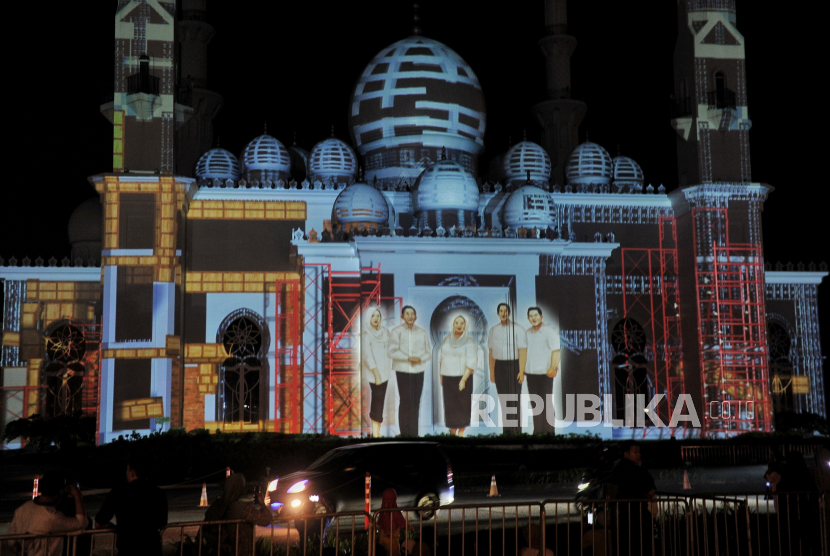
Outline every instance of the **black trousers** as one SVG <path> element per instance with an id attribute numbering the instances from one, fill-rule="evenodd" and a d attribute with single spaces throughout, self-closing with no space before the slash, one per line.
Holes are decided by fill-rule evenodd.
<path id="1" fill-rule="evenodd" d="M 418 422 L 421 398 L 424 380 L 424 373 L 406 373 L 396 371 L 396 378 L 400 399 L 399 414 L 400 434 L 404 436 L 418 436 Z"/>
<path id="2" fill-rule="evenodd" d="M 545 374 L 539 375 L 534 375 L 524 374 L 528 384 L 528 391 L 531 395 L 535 394 L 541 397 L 543 405 L 543 410 L 541 414 L 533 415 L 533 434 L 541 434 L 548 433 L 553 434 L 555 430 L 554 424 L 547 421 L 548 405 L 553 403 L 553 377 L 549 377 Z M 552 407 L 549 414 L 553 415 Z"/>
<path id="3" fill-rule="evenodd" d="M 388 384 L 388 380 L 378 385 L 370 382 L 371 399 L 370 402 L 370 411 L 369 415 L 371 420 L 379 423 L 383 423 L 383 410 Z"/>
<path id="4" fill-rule="evenodd" d="M 519 371 L 519 360 L 496 360 L 494 370 L 496 387 L 499 397 L 503 434 L 516 434 L 521 433 L 521 406 L 518 400 L 521 393 L 521 384 L 518 383 L 517 379 Z M 515 401 L 507 401 L 503 396 L 506 395 L 515 395 Z M 517 408 L 511 412 L 508 416 L 507 408 Z M 508 425 L 507 422 L 508 418 L 514 424 Z"/>

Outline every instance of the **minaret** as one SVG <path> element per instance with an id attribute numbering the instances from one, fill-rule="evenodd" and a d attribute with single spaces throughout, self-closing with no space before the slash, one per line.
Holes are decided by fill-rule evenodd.
<path id="1" fill-rule="evenodd" d="M 566 0 L 545 0 L 545 36 L 538 42 L 546 58 L 546 74 L 547 78 L 546 91 L 547 100 L 535 105 L 533 110 L 543 128 L 542 145 L 550 156 L 552 164 L 552 180 L 560 184 L 564 184 L 564 167 L 568 156 L 578 144 L 578 128 L 586 113 L 587 107 L 584 102 L 571 99 L 571 87 L 570 58 L 576 46 L 576 39 L 567 33 L 567 9 Z"/>
<path id="2" fill-rule="evenodd" d="M 213 146 L 213 120 L 223 105 L 223 98 L 217 93 L 208 89 L 207 54 L 208 46 L 214 35 L 214 29 L 206 20 L 206 0 L 183 0 L 177 28 L 177 45 L 180 50 L 179 65 L 177 76 L 180 102 L 193 108 L 193 116 L 176 131 L 176 174 L 192 177 L 195 165 L 201 155 Z"/>
<path id="3" fill-rule="evenodd" d="M 112 101 L 101 106 L 101 111 L 113 124 L 113 172 L 89 177 L 103 204 L 103 231 L 101 264 L 103 297 L 101 323 L 100 395 L 98 440 L 105 443 L 117 437 L 121 430 L 156 430 L 154 418 L 172 417 L 171 427 L 182 424 L 182 371 L 177 350 L 169 351 L 166 346 L 178 343 L 176 327 L 183 270 L 180 252 L 184 243 L 184 225 L 187 202 L 196 188 L 192 181 L 175 176 L 177 155 L 176 131 L 194 112 L 180 97 L 176 73 L 176 2 L 159 0 L 120 0 L 115 15 L 115 76 Z"/>
<path id="4" fill-rule="evenodd" d="M 120 0 L 115 16 L 115 74 L 112 101 L 101 105 L 101 112 L 113 123 L 113 172 L 173 174 L 175 170 L 175 153 L 174 142 L 175 128 L 189 118 L 192 109 L 176 102 L 175 51 L 175 3 L 158 0 Z"/>
<path id="5" fill-rule="evenodd" d="M 734 1 L 695 0 L 678 2 L 678 37 L 674 55 L 675 103 L 672 124 L 679 136 L 677 141 L 679 182 L 681 187 L 713 182 L 728 183 L 749 183 L 751 177 L 748 133 L 751 126 L 747 105 L 745 54 L 744 38 L 737 29 Z"/>
<path id="6" fill-rule="evenodd" d="M 761 223 L 762 206 L 771 188 L 764 184 L 750 183 L 749 128 L 746 87 L 744 39 L 736 27 L 735 0 L 678 0 L 678 31 L 675 53 L 675 110 L 672 124 L 678 134 L 677 143 L 680 188 L 670 195 L 678 226 L 679 283 L 681 313 L 688 319 L 681 322 L 686 391 L 691 393 L 696 407 L 704 407 L 701 435 L 723 436 L 772 429 L 766 321 L 765 285 Z"/>

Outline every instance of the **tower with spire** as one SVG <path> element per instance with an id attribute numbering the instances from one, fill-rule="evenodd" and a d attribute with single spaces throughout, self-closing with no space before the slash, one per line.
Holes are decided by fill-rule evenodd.
<path id="1" fill-rule="evenodd" d="M 771 431 L 772 406 L 770 402 L 765 280 L 761 226 L 762 206 L 772 188 L 765 184 L 751 182 L 748 133 L 751 125 L 748 115 L 745 69 L 744 39 L 736 27 L 735 0 L 681 0 L 678 4 L 678 36 L 675 52 L 675 111 L 671 123 L 677 132 L 679 187 L 671 196 L 678 223 L 682 312 L 696 316 L 683 325 L 684 365 L 688 371 L 686 384 L 699 407 L 718 407 L 714 412 L 707 411 L 702 421 L 705 433 L 718 434 L 738 430 Z"/>
<path id="2" fill-rule="evenodd" d="M 564 184 L 564 169 L 568 156 L 578 144 L 578 129 L 587 111 L 586 103 L 571 98 L 570 58 L 576 46 L 576 39 L 568 34 L 566 0 L 545 0 L 545 36 L 538 42 L 546 58 L 546 99 L 532 108 L 542 127 L 542 144 L 551 159 L 553 168 L 552 177 L 554 183 Z"/>
<path id="3" fill-rule="evenodd" d="M 180 102 L 192 107 L 192 116 L 176 130 L 176 173 L 191 176 L 198 158 L 212 146 L 214 132 L 213 121 L 223 104 L 223 97 L 218 93 L 208 89 L 208 78 L 207 49 L 214 35 L 214 28 L 206 19 L 206 0 L 183 0 L 177 27 L 177 44 L 180 51 L 180 65 L 177 75 Z"/>
<path id="4" fill-rule="evenodd" d="M 680 187 L 710 182 L 749 183 L 751 179 L 749 141 L 748 133 L 751 127 L 748 111 L 744 38 L 737 29 L 734 0 L 723 1 L 690 0 L 678 3 L 678 38 L 674 55 L 675 101 L 673 118 L 671 122 L 679 137 L 677 145 Z"/>

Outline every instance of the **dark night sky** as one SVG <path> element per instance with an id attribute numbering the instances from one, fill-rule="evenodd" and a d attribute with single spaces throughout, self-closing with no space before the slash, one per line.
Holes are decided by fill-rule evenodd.
<path id="1" fill-rule="evenodd" d="M 74 207 L 95 194 L 85 177 L 111 169 L 111 126 L 99 112 L 102 89 L 111 84 L 114 1 L 79 4 L 55 17 L 33 14 L 3 35 L 7 77 L 6 136 L 11 147 L 0 257 L 62 257 L 69 254 L 65 225 Z M 223 95 L 226 103 L 215 124 L 223 147 L 237 153 L 268 124 L 269 133 L 290 145 L 295 131 L 299 146 L 309 149 L 335 126 L 336 136 L 348 140 L 347 109 L 351 88 L 365 65 L 380 49 L 410 34 L 412 2 L 393 0 L 306 2 L 237 2 L 208 0 L 208 16 L 217 31 L 209 51 L 209 87 Z M 803 262 L 830 260 L 820 195 L 813 166 L 824 168 L 818 142 L 810 139 L 820 87 L 816 56 L 823 56 L 821 19 L 762 7 L 763 3 L 738 0 L 738 27 L 746 38 L 753 180 L 775 187 L 764 208 L 764 234 L 766 261 Z M 616 155 L 617 147 L 640 163 L 650 184 L 676 188 L 675 134 L 669 124 L 669 97 L 672 92 L 672 59 L 676 32 L 675 1 L 654 2 L 569 2 L 569 29 L 579 42 L 572 60 L 573 97 L 587 102 L 589 112 L 579 131 Z M 420 0 L 423 34 L 446 44 L 460 54 L 478 75 L 487 101 L 488 122 L 481 168 L 527 130 L 528 139 L 539 141 L 541 131 L 530 110 L 544 96 L 544 57 L 536 44 L 543 31 L 542 0 L 485 3 L 475 0 Z M 826 279 L 820 291 L 825 352 L 830 338 L 830 295 Z"/>

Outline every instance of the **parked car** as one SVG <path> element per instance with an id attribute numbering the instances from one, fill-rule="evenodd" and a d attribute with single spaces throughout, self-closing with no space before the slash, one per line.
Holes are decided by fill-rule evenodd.
<path id="1" fill-rule="evenodd" d="M 451 503 L 454 498 L 453 471 L 449 460 L 437 442 L 386 442 L 355 445 L 333 449 L 314 462 L 305 470 L 296 472 L 271 481 L 267 487 L 271 508 L 285 514 L 300 515 L 331 512 L 362 511 L 365 506 L 365 473 L 371 474 L 371 510 L 380 509 L 382 494 L 388 487 L 397 490 L 399 507 L 434 507 Z M 424 518 L 431 517 L 431 513 L 424 512 Z"/>

